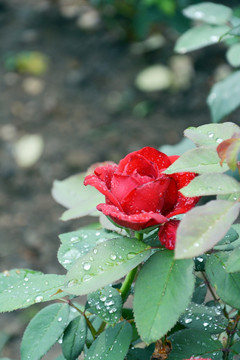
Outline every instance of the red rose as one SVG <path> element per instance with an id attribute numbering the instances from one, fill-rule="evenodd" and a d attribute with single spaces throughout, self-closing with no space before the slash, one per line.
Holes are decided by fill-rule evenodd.
<path id="1" fill-rule="evenodd" d="M 176 238 L 176 232 L 179 225 L 180 221 L 175 219 L 171 219 L 173 220 L 170 220 L 162 226 L 160 226 L 159 231 L 159 239 L 163 246 L 164 245 L 167 249 L 171 250 L 174 250 L 175 246 Z"/>
<path id="2" fill-rule="evenodd" d="M 113 220 L 117 224 L 137 231 L 167 222 L 170 217 L 187 212 L 194 206 L 199 199 L 198 197 L 184 197 L 178 190 L 187 185 L 197 174 L 187 172 L 168 175 L 161 173 L 167 168 L 179 157 L 177 156 L 169 157 L 163 153 L 151 147 L 146 147 L 138 151 L 133 152 L 129 154 L 117 164 L 99 167 L 94 170 L 94 174 L 88 175 L 85 179 L 84 184 L 93 186 L 105 195 L 106 203 L 97 205 L 97 209 Z"/>

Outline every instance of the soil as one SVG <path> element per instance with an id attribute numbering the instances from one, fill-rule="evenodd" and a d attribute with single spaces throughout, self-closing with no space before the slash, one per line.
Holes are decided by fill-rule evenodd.
<path id="1" fill-rule="evenodd" d="M 213 81 L 213 70 L 217 64 L 224 63 L 224 51 L 219 47 L 191 54 L 195 75 L 188 89 L 178 91 L 168 90 L 160 92 L 146 93 L 138 91 L 133 83 L 137 74 L 147 66 L 159 62 L 167 64 L 173 53 L 173 37 L 169 38 L 165 46 L 155 51 L 137 55 L 133 53 L 131 44 L 118 37 L 114 31 L 110 31 L 101 24 L 90 31 L 86 31 L 78 27 L 74 18 L 67 18 L 60 15 L 57 9 L 48 7 L 45 1 L 9 0 L 0 4 L 0 32 L 1 36 L 0 49 L 1 64 L 0 69 L 1 114 L 0 123 L 0 207 L 1 211 L 0 226 L 1 237 L 0 244 L 0 271 L 13 268 L 28 268 L 50 273 L 62 274 L 65 270 L 57 263 L 56 254 L 59 245 L 58 234 L 71 231 L 93 220 L 88 218 L 64 223 L 58 220 L 64 208 L 54 202 L 51 196 L 51 189 L 54 179 L 61 180 L 71 175 L 85 170 L 94 162 L 109 160 L 117 162 L 128 153 L 148 145 L 158 147 L 163 144 L 174 144 L 181 140 L 184 129 L 189 126 L 197 126 L 210 122 L 210 115 L 205 100 Z M 24 91 L 24 81 L 35 76 L 9 71 L 4 64 L 7 56 L 22 51 L 38 51 L 46 55 L 50 61 L 47 73 L 39 77 L 44 90 L 36 94 Z M 28 310 L 0 315 L 0 328 L 11 336 L 3 354 L 13 359 L 19 359 L 20 338 L 27 323 L 37 309 L 33 307 Z M 33 166 L 26 168 L 19 166 L 15 160 L 13 148 L 17 140 L 25 134 L 36 134 L 42 136 L 44 143 L 44 150 L 42 156 Z M 148 104 L 149 110 L 143 114 L 136 111 L 136 104 Z M 54 349 L 45 359 L 55 359 L 59 349 Z M 239 112 L 232 115 L 231 120 L 236 122 Z"/>

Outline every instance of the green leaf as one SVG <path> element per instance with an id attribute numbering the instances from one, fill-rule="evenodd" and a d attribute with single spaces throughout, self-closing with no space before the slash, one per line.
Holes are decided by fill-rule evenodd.
<path id="1" fill-rule="evenodd" d="M 110 286 L 106 286 L 106 287 L 88 295 L 88 300 L 89 308 L 87 308 L 88 311 L 97 315 L 104 321 L 110 324 L 115 324 L 120 319 L 122 312 L 122 299 L 120 294 L 118 290 Z"/>
<path id="2" fill-rule="evenodd" d="M 219 25 L 224 24 L 229 21 L 232 15 L 232 9 L 226 6 L 218 4 L 215 4 L 211 2 L 203 2 L 203 3 L 192 5 L 188 7 L 183 10 L 183 14 L 187 17 L 196 20 L 200 20 L 209 24 L 215 25 Z"/>
<path id="3" fill-rule="evenodd" d="M 207 102 L 211 112 L 213 122 L 218 122 L 224 117 L 229 114 L 237 108 L 240 104 L 240 97 L 236 95 L 240 93 L 240 71 L 236 71 L 223 80 L 219 82 L 213 86 L 207 100 Z"/>
<path id="4" fill-rule="evenodd" d="M 239 235 L 236 230 L 232 227 L 228 230 L 228 231 L 226 235 L 220 240 L 214 248 L 216 250 L 222 250 L 226 251 L 233 250 L 236 246 L 240 245 L 240 240 Z"/>
<path id="5" fill-rule="evenodd" d="M 239 36 L 240 36 L 240 25 L 236 25 L 238 26 L 233 27 L 229 32 L 230 35 Z"/>
<path id="6" fill-rule="evenodd" d="M 123 360 L 128 350 L 131 340 L 132 329 L 130 324 L 124 320 L 123 322 L 119 323 L 113 327 L 109 327 L 102 333 L 100 335 L 93 343 L 89 349 L 85 358 L 85 360 L 95 359 L 97 353 L 101 360 Z"/>
<path id="7" fill-rule="evenodd" d="M 5 312 L 27 307 L 35 303 L 49 301 L 60 298 L 67 295 L 62 292 L 57 294 L 58 289 L 64 285 L 65 276 L 61 275 L 53 275 L 49 274 L 45 275 L 25 270 L 20 270 L 20 274 L 15 275 L 17 270 L 12 270 L 6 278 L 5 282 L 3 280 L 4 274 L 0 278 L 0 312 Z M 25 276 L 22 280 L 22 274 L 25 274 Z"/>
<path id="8" fill-rule="evenodd" d="M 240 43 L 235 43 L 237 44 L 233 44 L 228 50 L 226 54 L 227 59 L 230 65 L 232 65 L 234 67 L 239 67 L 240 65 Z M 240 27 L 239 28 L 240 30 Z"/>
<path id="9" fill-rule="evenodd" d="M 236 193 L 225 195 L 218 195 L 217 198 L 218 200 L 222 200 L 235 201 L 239 199 L 240 197 L 240 192 L 236 192 Z"/>
<path id="10" fill-rule="evenodd" d="M 215 147 L 209 147 L 205 146 L 205 147 L 196 148 L 188 151 L 185 153 L 163 172 L 163 173 L 167 174 L 171 174 L 179 172 L 194 172 L 200 174 L 212 172 L 216 172 L 220 173 L 228 170 L 228 166 L 226 164 L 220 165 L 220 160 L 216 151 Z"/>
<path id="11" fill-rule="evenodd" d="M 39 312 L 30 322 L 24 333 L 21 345 L 21 360 L 37 360 L 41 359 L 44 354 L 53 346 L 62 334 L 64 330 L 67 325 L 69 312 L 69 306 L 65 304 L 53 304 L 46 307 Z"/>
<path id="12" fill-rule="evenodd" d="M 83 229 L 76 231 L 67 233 L 59 235 L 59 237 L 62 243 L 58 251 L 58 260 L 63 267 L 67 269 L 70 269 L 77 259 L 78 259 L 86 254 L 96 246 L 97 244 L 112 238 L 114 233 L 103 230 L 87 230 Z"/>
<path id="13" fill-rule="evenodd" d="M 151 354 L 152 356 L 153 351 L 148 350 L 150 349 L 132 348 L 134 349 L 130 349 L 127 355 L 127 360 L 147 360 L 151 359 Z"/>
<path id="14" fill-rule="evenodd" d="M 206 263 L 206 273 L 211 285 L 215 288 L 218 295 L 222 300 L 231 306 L 235 308 L 240 309 L 240 273 L 228 273 L 226 270 L 227 262 L 228 258 L 228 254 L 224 252 L 213 254 L 209 257 Z"/>
<path id="15" fill-rule="evenodd" d="M 218 26 L 201 25 L 193 28 L 184 33 L 177 41 L 175 47 L 175 51 L 182 54 L 201 48 L 210 45 L 214 44 L 220 41 L 222 36 L 229 30 L 229 27 L 224 25 Z"/>
<path id="16" fill-rule="evenodd" d="M 89 215 L 93 215 L 97 217 L 98 213 L 95 206 L 104 201 L 104 196 L 97 191 L 94 187 L 90 186 L 84 186 L 83 182 L 86 175 L 86 173 L 81 173 L 70 177 L 62 181 L 55 180 L 53 184 L 52 193 L 53 198 L 60 204 L 70 209 L 63 214 L 61 219 L 65 221 L 79 217 Z"/>
<path id="17" fill-rule="evenodd" d="M 181 188 L 181 192 L 184 196 L 188 197 L 201 196 L 215 195 L 224 194 L 230 194 L 240 192 L 240 183 L 234 179 L 234 178 L 224 174 L 214 173 L 207 173 L 199 176 L 195 178 L 185 187 Z"/>
<path id="18" fill-rule="evenodd" d="M 204 302 L 207 292 L 207 287 L 204 281 L 201 279 L 197 277 L 196 278 L 195 288 L 194 290 L 192 298 L 192 302 L 197 303 L 195 304 L 200 304 Z"/>
<path id="19" fill-rule="evenodd" d="M 134 306 L 135 321 L 139 334 L 144 342 L 149 343 L 156 341 L 168 332 L 176 323 L 180 315 L 186 308 L 191 298 L 194 287 L 193 264 L 193 260 L 174 260 L 172 251 L 164 250 L 156 253 L 145 263 L 139 274 L 135 285 Z"/>
<path id="20" fill-rule="evenodd" d="M 164 153 L 169 156 L 176 155 L 181 155 L 187 151 L 195 147 L 193 143 L 193 142 L 186 138 L 183 138 L 180 142 L 174 145 L 170 145 L 166 144 L 159 147 L 159 151 L 163 152 Z"/>
<path id="21" fill-rule="evenodd" d="M 235 355 L 237 354 L 239 355 L 240 353 L 240 341 L 236 341 L 230 348 L 231 352 L 230 353 L 230 359 L 233 360 L 239 360 L 239 356 L 237 356 Z"/>
<path id="22" fill-rule="evenodd" d="M 19 282 L 25 278 L 28 277 L 28 278 L 32 278 L 34 276 L 43 274 L 41 272 L 35 271 L 28 269 L 13 269 L 9 271 L 7 270 L 6 270 L 1 273 L 0 274 L 0 292 Z"/>
<path id="23" fill-rule="evenodd" d="M 172 350 L 168 356 L 168 360 L 177 360 L 188 359 L 191 357 L 196 357 L 198 356 L 211 358 L 213 360 L 222 360 L 222 346 L 221 342 L 217 340 L 213 340 L 209 335 L 209 333 L 190 329 L 185 330 L 181 330 L 168 337 L 172 344 Z"/>
<path id="24" fill-rule="evenodd" d="M 202 304 L 197 304 L 191 303 L 185 313 L 180 317 L 179 322 L 186 327 L 194 330 L 198 330 L 205 331 L 211 334 L 216 334 L 224 332 L 228 324 L 227 320 L 224 316 L 222 312 L 221 307 L 219 306 L 208 307 Z"/>
<path id="25" fill-rule="evenodd" d="M 121 278 L 143 261 L 151 254 L 151 250 L 149 246 L 134 238 L 120 237 L 118 238 L 112 239 L 98 244 L 90 251 L 85 255 L 76 261 L 72 268 L 67 273 L 65 286 L 63 289 L 68 293 L 78 295 L 88 294 Z"/>
<path id="26" fill-rule="evenodd" d="M 226 268 L 227 272 L 231 273 L 240 272 L 240 247 L 237 247 L 232 253 L 229 257 L 228 259 Z"/>
<path id="27" fill-rule="evenodd" d="M 82 316 L 78 316 L 73 320 L 71 321 L 65 330 L 64 333 L 62 344 L 62 350 L 64 355 L 66 359 L 71 360 L 76 360 L 82 351 L 85 343 L 87 331 L 87 327 L 85 318 Z"/>
<path id="28" fill-rule="evenodd" d="M 213 200 L 205 205 L 197 207 L 189 211 L 183 218 L 177 230 L 177 238 L 175 250 L 175 259 L 189 258 L 200 255 L 209 250 L 223 238 L 232 224 L 238 216 L 240 207 L 240 203 L 235 203 L 223 200 Z"/>
<path id="29" fill-rule="evenodd" d="M 235 124 L 231 122 L 224 122 L 226 123 L 218 124 L 208 124 L 197 127 L 191 127 L 187 128 L 184 132 L 184 135 L 191 140 L 198 146 L 216 146 L 224 140 L 226 140 L 230 138 L 236 133 L 240 131 L 240 127 Z"/>

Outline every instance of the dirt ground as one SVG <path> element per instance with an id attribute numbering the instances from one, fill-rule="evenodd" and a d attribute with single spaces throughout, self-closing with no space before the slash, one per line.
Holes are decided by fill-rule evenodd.
<path id="1" fill-rule="evenodd" d="M 1 175 L 0 184 L 0 271 L 13 268 L 29 268 L 49 273 L 64 273 L 64 269 L 57 263 L 56 254 L 59 245 L 58 234 L 73 230 L 91 220 L 87 219 L 65 223 L 58 220 L 63 208 L 54 202 L 50 193 L 54 179 L 63 179 L 78 172 L 86 170 L 88 166 L 95 162 L 107 160 L 119 161 L 125 154 L 147 145 L 158 147 L 163 144 L 176 144 L 182 137 L 183 130 L 189 126 L 197 126 L 211 121 L 205 99 L 213 81 L 213 70 L 216 63 L 224 63 L 223 50 L 216 48 L 210 49 L 207 54 L 203 51 L 191 55 L 194 67 L 195 75 L 189 88 L 179 91 L 169 90 L 147 94 L 136 89 L 134 82 L 137 73 L 147 66 L 159 62 L 167 64 L 173 53 L 173 42 L 168 43 L 163 48 L 139 55 L 133 54 L 132 45 L 118 38 L 115 33 L 107 30 L 100 24 L 95 30 L 85 31 L 78 27 L 73 19 L 69 19 L 46 7 L 45 1 L 9 0 L 0 4 L 0 94 L 0 171 Z M 17 73 L 6 68 L 5 60 L 8 55 L 21 51 L 39 51 L 47 56 L 49 60 L 48 72 L 40 77 L 42 90 L 37 93 L 26 91 L 26 79 L 39 77 Z M 27 323 L 36 309 L 33 307 L 28 310 L 0 316 L 0 329 L 11 334 L 11 339 L 3 354 L 13 359 L 19 359 L 19 339 Z M 15 160 L 14 147 L 19 138 L 27 134 L 37 134 L 44 140 L 43 154 L 33 166 L 26 168 L 19 166 Z M 135 108 L 139 104 L 149 104 L 149 112 L 143 116 Z M 58 350 L 54 351 L 45 358 L 54 360 Z M 230 119 L 237 122 L 238 111 Z"/>

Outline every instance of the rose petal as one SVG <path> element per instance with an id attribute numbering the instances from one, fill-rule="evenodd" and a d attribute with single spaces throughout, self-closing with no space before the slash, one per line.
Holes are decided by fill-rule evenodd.
<path id="1" fill-rule="evenodd" d="M 139 152 L 133 152 L 128 155 L 123 159 L 119 162 L 118 172 L 123 174 L 126 175 L 130 175 L 137 171 L 137 173 L 143 176 L 149 176 L 153 178 L 156 178 L 158 174 L 158 170 L 155 164 L 152 163 L 145 158 L 140 154 L 137 153 Z"/>
<path id="2" fill-rule="evenodd" d="M 131 215 L 126 215 L 126 213 L 122 212 L 116 207 L 112 205 L 103 204 L 99 204 L 97 207 L 98 210 L 103 212 L 106 216 L 110 216 L 113 221 L 117 224 L 124 227 L 133 229 L 133 230 L 137 231 L 153 226 L 164 223 L 168 220 L 167 218 L 160 214 L 151 212 L 147 212 Z"/>
<path id="3" fill-rule="evenodd" d="M 114 205 L 120 208 L 121 210 L 121 206 L 117 199 L 114 196 L 109 190 L 104 182 L 94 174 L 91 174 L 86 177 L 84 181 L 84 185 L 90 185 L 94 187 L 104 195 L 105 195 L 106 199 L 107 199 Z"/>
<path id="4" fill-rule="evenodd" d="M 172 211 L 166 215 L 169 218 L 175 216 L 179 214 L 183 214 L 190 210 L 196 205 L 200 198 L 201 197 L 187 197 L 183 196 L 179 191 L 178 193 L 178 197 L 177 202 Z"/>
<path id="5" fill-rule="evenodd" d="M 130 192 L 140 184 L 136 176 L 135 178 L 131 176 L 118 174 L 115 173 L 112 178 L 111 185 L 111 191 L 114 196 L 120 201 L 126 197 Z"/>
<path id="6" fill-rule="evenodd" d="M 168 157 L 172 165 L 180 156 L 178 155 L 172 155 L 174 156 L 170 156 Z"/>
<path id="7" fill-rule="evenodd" d="M 159 234 L 159 239 L 162 245 L 164 245 L 167 249 L 172 250 L 174 250 L 175 246 L 176 238 L 176 232 L 179 225 L 180 221 L 175 219 L 173 219 L 169 221 L 162 226 L 160 226 L 158 236 Z"/>
<path id="8" fill-rule="evenodd" d="M 164 204 L 162 208 L 161 213 L 166 216 L 174 207 L 177 202 L 178 196 L 177 184 L 176 184 L 175 180 L 170 177 L 169 176 L 170 181 L 169 185 L 165 193 L 164 194 Z"/>
<path id="9" fill-rule="evenodd" d="M 150 147 L 144 147 L 144 148 L 138 151 L 138 153 L 144 156 L 145 158 L 154 163 L 157 165 L 159 170 L 169 167 L 171 164 L 171 162 L 168 156 L 165 154 L 159 151 L 154 148 Z"/>
<path id="10" fill-rule="evenodd" d="M 199 201 L 200 197 L 186 197 L 184 196 L 178 191 L 178 195 L 176 203 L 174 207 L 171 211 L 170 213 L 166 214 L 166 212 L 164 213 L 167 217 L 171 217 L 179 214 L 183 214 L 190 210 L 191 210 L 191 208 L 195 206 L 198 201 Z M 189 184 L 197 175 L 197 174 L 190 172 L 179 172 L 181 173 L 176 173 L 169 175 L 172 178 L 176 181 L 177 187 L 178 190 L 185 186 Z"/>
<path id="11" fill-rule="evenodd" d="M 97 176 L 99 178 L 107 185 L 108 189 L 110 189 L 111 183 L 111 182 L 113 175 L 117 169 L 117 165 L 116 164 L 112 165 L 102 166 L 95 168 L 94 172 Z"/>
<path id="12" fill-rule="evenodd" d="M 138 187 L 131 191 L 121 202 L 122 208 L 124 212 L 129 215 L 138 213 L 143 212 L 149 212 L 151 211 L 156 212 L 160 212 L 164 204 L 165 193 L 171 181 L 169 177 L 162 175 L 160 178 L 150 183 L 145 184 Z"/>
<path id="13" fill-rule="evenodd" d="M 175 173 L 168 176 L 172 177 L 176 182 L 178 190 L 179 189 L 181 189 L 183 187 L 188 185 L 197 175 L 196 173 L 190 172 L 178 172 L 180 173 Z"/>

